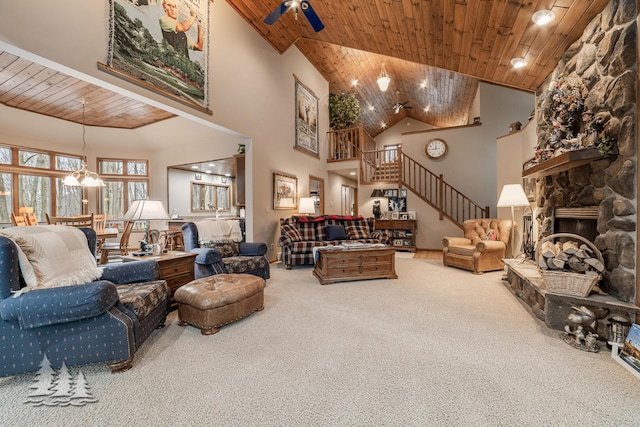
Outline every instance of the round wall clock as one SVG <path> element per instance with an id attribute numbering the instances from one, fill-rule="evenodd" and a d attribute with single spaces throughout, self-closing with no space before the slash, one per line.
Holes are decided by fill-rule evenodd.
<path id="1" fill-rule="evenodd" d="M 445 155 L 447 151 L 447 143 L 442 139 L 436 138 L 429 141 L 426 145 L 425 150 L 426 154 L 429 158 L 436 159 L 441 157 Z"/>

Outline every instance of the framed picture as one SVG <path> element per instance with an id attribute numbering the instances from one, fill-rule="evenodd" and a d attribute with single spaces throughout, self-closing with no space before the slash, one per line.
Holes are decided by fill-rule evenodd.
<path id="1" fill-rule="evenodd" d="M 415 220 L 416 218 L 416 211 L 408 211 L 409 218 L 407 219 Z"/>
<path id="2" fill-rule="evenodd" d="M 201 180 L 202 178 L 202 177 L 201 173 L 195 173 L 195 180 Z"/>
<path id="3" fill-rule="evenodd" d="M 388 209 L 389 211 L 400 212 L 406 212 L 406 198 L 402 197 L 389 197 L 388 200 Z"/>
<path id="4" fill-rule="evenodd" d="M 297 191 L 297 177 L 273 172 L 274 194 L 274 203 L 273 210 L 293 210 L 297 209 L 297 200 L 298 196 Z"/>
<path id="5" fill-rule="evenodd" d="M 409 215 L 405 213 L 406 214 L 400 214 L 400 215 L 399 219 L 403 220 L 407 220 L 409 219 Z"/>
<path id="6" fill-rule="evenodd" d="M 295 140 L 294 149 L 295 149 L 319 158 L 318 129 L 318 99 L 312 91 L 310 90 L 296 78 L 295 81 Z"/>
<path id="7" fill-rule="evenodd" d="M 391 212 L 391 219 L 395 220 L 399 219 L 399 213 L 397 212 Z"/>
<path id="8" fill-rule="evenodd" d="M 172 9 L 162 1 L 109 0 L 110 18 L 109 45 L 106 64 L 97 63 L 99 69 L 209 114 L 213 114 L 209 107 L 209 34 L 210 0 L 177 0 L 171 3 Z M 178 25 L 187 21 L 192 23 L 187 29 L 179 33 L 175 30 Z"/>
<path id="9" fill-rule="evenodd" d="M 406 198 L 407 196 L 407 189 L 400 189 L 399 192 L 399 197 L 403 197 Z"/>
<path id="10" fill-rule="evenodd" d="M 393 244 L 393 246 L 403 246 L 403 240 L 401 239 L 394 239 Z"/>
<path id="11" fill-rule="evenodd" d="M 396 189 L 388 189 L 384 190 L 384 197 L 388 197 L 386 198 L 393 197 L 397 197 L 398 195 L 398 190 Z"/>

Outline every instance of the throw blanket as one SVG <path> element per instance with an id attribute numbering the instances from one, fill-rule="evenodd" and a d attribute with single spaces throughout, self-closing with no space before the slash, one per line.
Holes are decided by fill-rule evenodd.
<path id="1" fill-rule="evenodd" d="M 196 225 L 198 232 L 199 243 L 203 242 L 227 240 L 232 240 L 236 242 L 242 242 L 242 233 L 239 225 L 239 221 L 235 220 L 203 220 L 193 223 Z"/>
<path id="2" fill-rule="evenodd" d="M 66 286 L 88 283 L 101 277 L 101 270 L 97 267 L 95 258 L 88 247 L 85 234 L 80 230 L 74 227 L 55 225 L 44 225 L 42 226 L 33 226 L 11 227 L 0 230 L 0 234 L 14 241 L 18 247 L 19 263 L 24 280 L 28 287 L 40 288 Z"/>

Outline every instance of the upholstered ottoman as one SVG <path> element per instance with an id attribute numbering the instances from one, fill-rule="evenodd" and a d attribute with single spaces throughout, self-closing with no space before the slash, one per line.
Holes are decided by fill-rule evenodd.
<path id="1" fill-rule="evenodd" d="M 220 327 L 245 317 L 256 311 L 263 310 L 265 279 L 249 274 L 217 274 L 192 281 L 176 290 L 174 297 L 178 304 L 179 326 L 185 326 L 189 324 L 200 328 L 203 335 L 208 335 L 217 333 Z"/>

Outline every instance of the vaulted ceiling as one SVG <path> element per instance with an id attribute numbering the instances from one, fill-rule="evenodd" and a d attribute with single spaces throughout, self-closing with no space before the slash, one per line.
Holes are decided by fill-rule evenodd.
<path id="1" fill-rule="evenodd" d="M 362 121 L 366 129 L 373 137 L 385 129 L 381 125 L 391 126 L 407 116 L 438 127 L 454 126 L 468 123 L 470 108 L 480 80 L 534 93 L 556 65 L 567 48 L 580 37 L 588 24 L 608 4 L 607 0 L 307 0 L 326 28 L 316 33 L 301 10 L 296 17 L 291 9 L 271 25 L 264 24 L 264 19 L 281 4 L 281 0 L 226 0 L 242 17 L 278 51 L 283 52 L 294 44 L 328 80 L 330 91 L 336 93 L 343 91 L 356 93 L 364 109 Z M 533 13 L 542 9 L 552 10 L 556 16 L 555 22 L 543 27 L 537 26 L 532 20 Z M 379 90 L 375 82 L 384 63 L 391 80 L 390 88 L 384 93 Z M 399 90 L 399 102 L 409 101 L 413 109 L 403 109 L 396 115 L 391 107 L 396 102 L 395 91 Z M 516 57 L 524 58 L 529 64 L 516 71 L 509 62 Z"/>
<path id="2" fill-rule="evenodd" d="M 282 0 L 226 0 L 242 17 L 278 51 L 282 52 L 295 45 L 328 81 L 330 92 L 351 92 L 356 94 L 363 108 L 361 119 L 366 131 L 374 136 L 408 116 L 439 128 L 468 124 L 470 111 L 480 80 L 534 93 L 551 72 L 567 48 L 580 37 L 587 25 L 608 4 L 607 0 L 308 0 L 325 26 L 320 32 L 315 32 L 301 11 L 297 17 L 291 9 L 270 26 L 262 21 L 280 4 Z M 0 51 L 0 103 L 76 122 L 82 122 L 82 97 L 86 100 L 86 124 L 98 126 L 134 128 L 174 116 L 169 113 L 7 53 Z M 547 26 L 539 27 L 532 22 L 532 13 L 542 9 L 552 9 L 557 19 Z M 391 78 L 390 88 L 382 93 L 375 82 L 383 64 Z M 515 70 L 509 62 L 516 57 L 526 58 L 528 66 Z M 392 106 L 398 101 L 412 107 L 395 113 Z"/>

